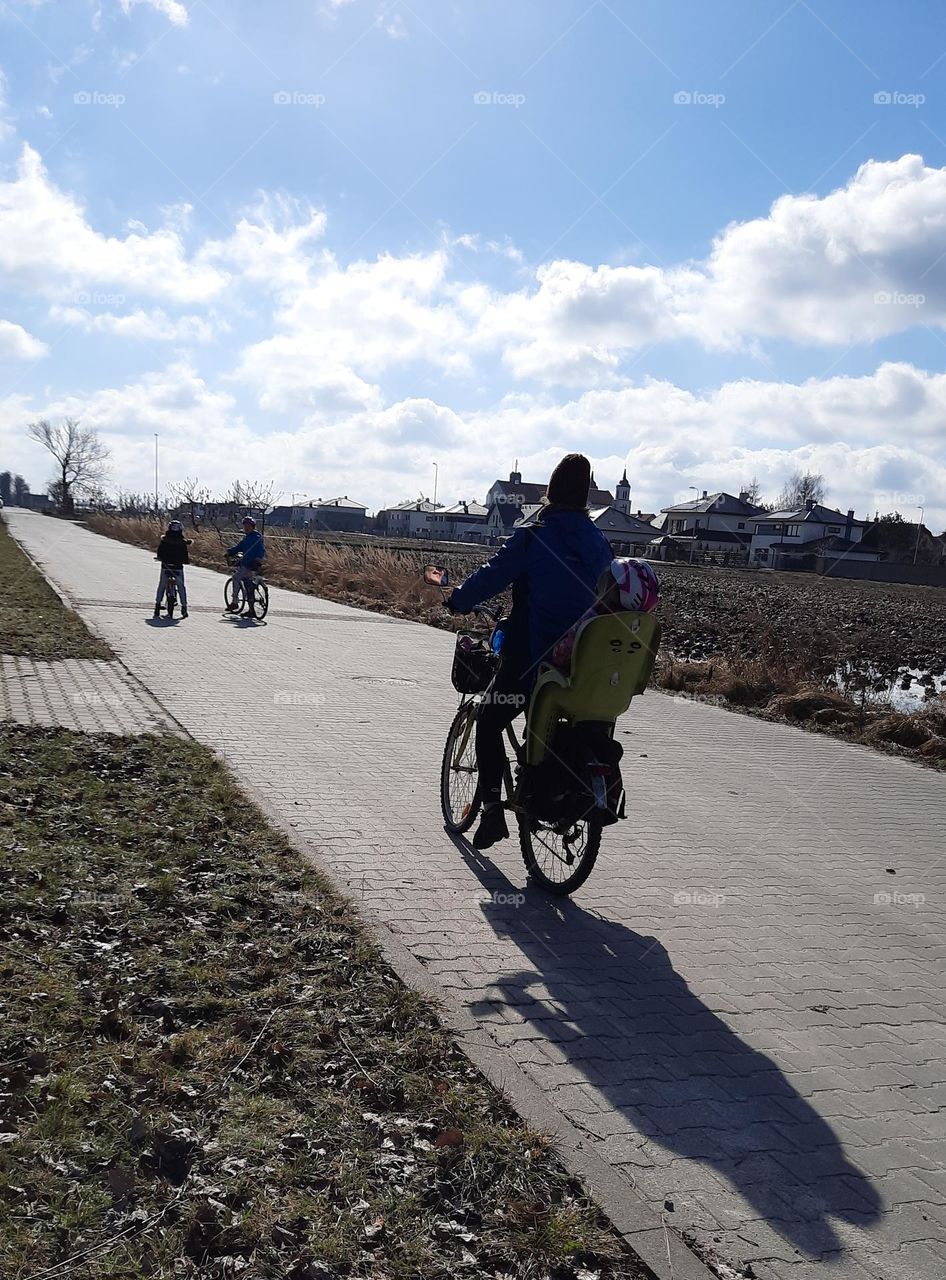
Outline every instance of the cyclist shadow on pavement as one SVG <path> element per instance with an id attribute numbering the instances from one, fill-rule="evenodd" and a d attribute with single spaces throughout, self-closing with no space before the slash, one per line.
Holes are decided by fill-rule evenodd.
<path id="1" fill-rule="evenodd" d="M 747 1044 L 689 988 L 660 942 L 586 911 L 570 900 L 553 900 L 538 889 L 520 889 L 462 840 L 454 840 L 471 869 L 484 884 L 483 915 L 496 934 L 513 942 L 531 967 L 504 973 L 492 984 L 498 998 L 471 1004 L 471 1012 L 481 1017 L 509 1005 L 553 1045 L 553 1057 L 576 1066 L 583 1080 L 626 1120 L 627 1126 L 596 1125 L 608 1108 L 594 1112 L 594 1094 L 588 1093 L 592 1115 L 574 1119 L 605 1140 L 604 1156 L 614 1164 L 637 1165 L 650 1199 L 672 1194 L 659 1188 L 660 1148 L 708 1166 L 791 1244 L 816 1258 L 842 1248 L 832 1217 L 865 1228 L 879 1219 L 882 1201 L 869 1179 L 848 1161 L 840 1139 L 770 1057 Z"/>
<path id="2" fill-rule="evenodd" d="M 220 616 L 219 622 L 231 624 L 234 629 L 246 630 L 255 628 L 264 627 L 268 625 L 264 619 L 256 619 L 233 614 Z"/>

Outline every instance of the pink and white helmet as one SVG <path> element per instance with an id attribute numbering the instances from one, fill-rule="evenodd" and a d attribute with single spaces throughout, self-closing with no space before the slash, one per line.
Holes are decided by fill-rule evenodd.
<path id="1" fill-rule="evenodd" d="M 660 587 L 658 576 L 649 563 L 641 559 L 629 558 L 615 558 L 611 564 L 611 574 L 617 584 L 622 607 L 630 611 L 651 612 L 657 607 Z"/>

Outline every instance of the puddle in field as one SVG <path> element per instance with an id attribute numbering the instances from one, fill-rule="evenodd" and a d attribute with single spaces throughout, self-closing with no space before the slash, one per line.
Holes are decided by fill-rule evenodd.
<path id="1" fill-rule="evenodd" d="M 883 675 L 875 668 L 868 668 L 865 673 L 853 672 L 848 668 L 842 667 L 835 672 L 836 685 L 840 692 L 856 701 L 860 701 L 865 677 L 867 682 L 867 702 L 872 703 L 889 703 L 897 712 L 908 713 L 922 710 L 938 695 L 946 695 L 946 673 L 935 675 L 921 668 L 903 668 L 893 677 Z"/>

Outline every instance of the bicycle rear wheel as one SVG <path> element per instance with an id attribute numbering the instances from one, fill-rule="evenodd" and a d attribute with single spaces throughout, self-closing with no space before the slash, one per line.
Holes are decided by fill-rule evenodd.
<path id="1" fill-rule="evenodd" d="M 481 801 L 475 751 L 475 736 L 477 703 L 467 702 L 460 706 L 450 727 L 443 754 L 441 773 L 441 803 L 446 829 L 460 834 L 470 828 L 477 815 Z"/>
<path id="2" fill-rule="evenodd" d="M 253 608 L 257 619 L 261 620 L 267 616 L 269 604 L 269 597 L 268 588 L 265 582 L 260 581 L 255 584 Z"/>
<path id="3" fill-rule="evenodd" d="M 596 818 L 592 817 L 558 828 L 531 818 L 527 814 L 517 813 L 520 847 L 529 879 L 552 894 L 563 896 L 574 892 L 586 881 L 594 867 L 600 847 L 602 828 Z"/>
<path id="4" fill-rule="evenodd" d="M 168 619 L 173 618 L 176 605 L 176 587 L 169 579 L 166 590 L 166 609 Z"/>

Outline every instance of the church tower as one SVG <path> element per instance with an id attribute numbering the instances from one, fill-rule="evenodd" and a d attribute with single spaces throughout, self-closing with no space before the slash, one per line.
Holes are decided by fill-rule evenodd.
<path id="1" fill-rule="evenodd" d="M 630 496 L 630 485 L 627 477 L 625 468 L 621 480 L 616 487 L 615 492 L 615 506 L 617 510 L 629 515 L 631 511 Z"/>

